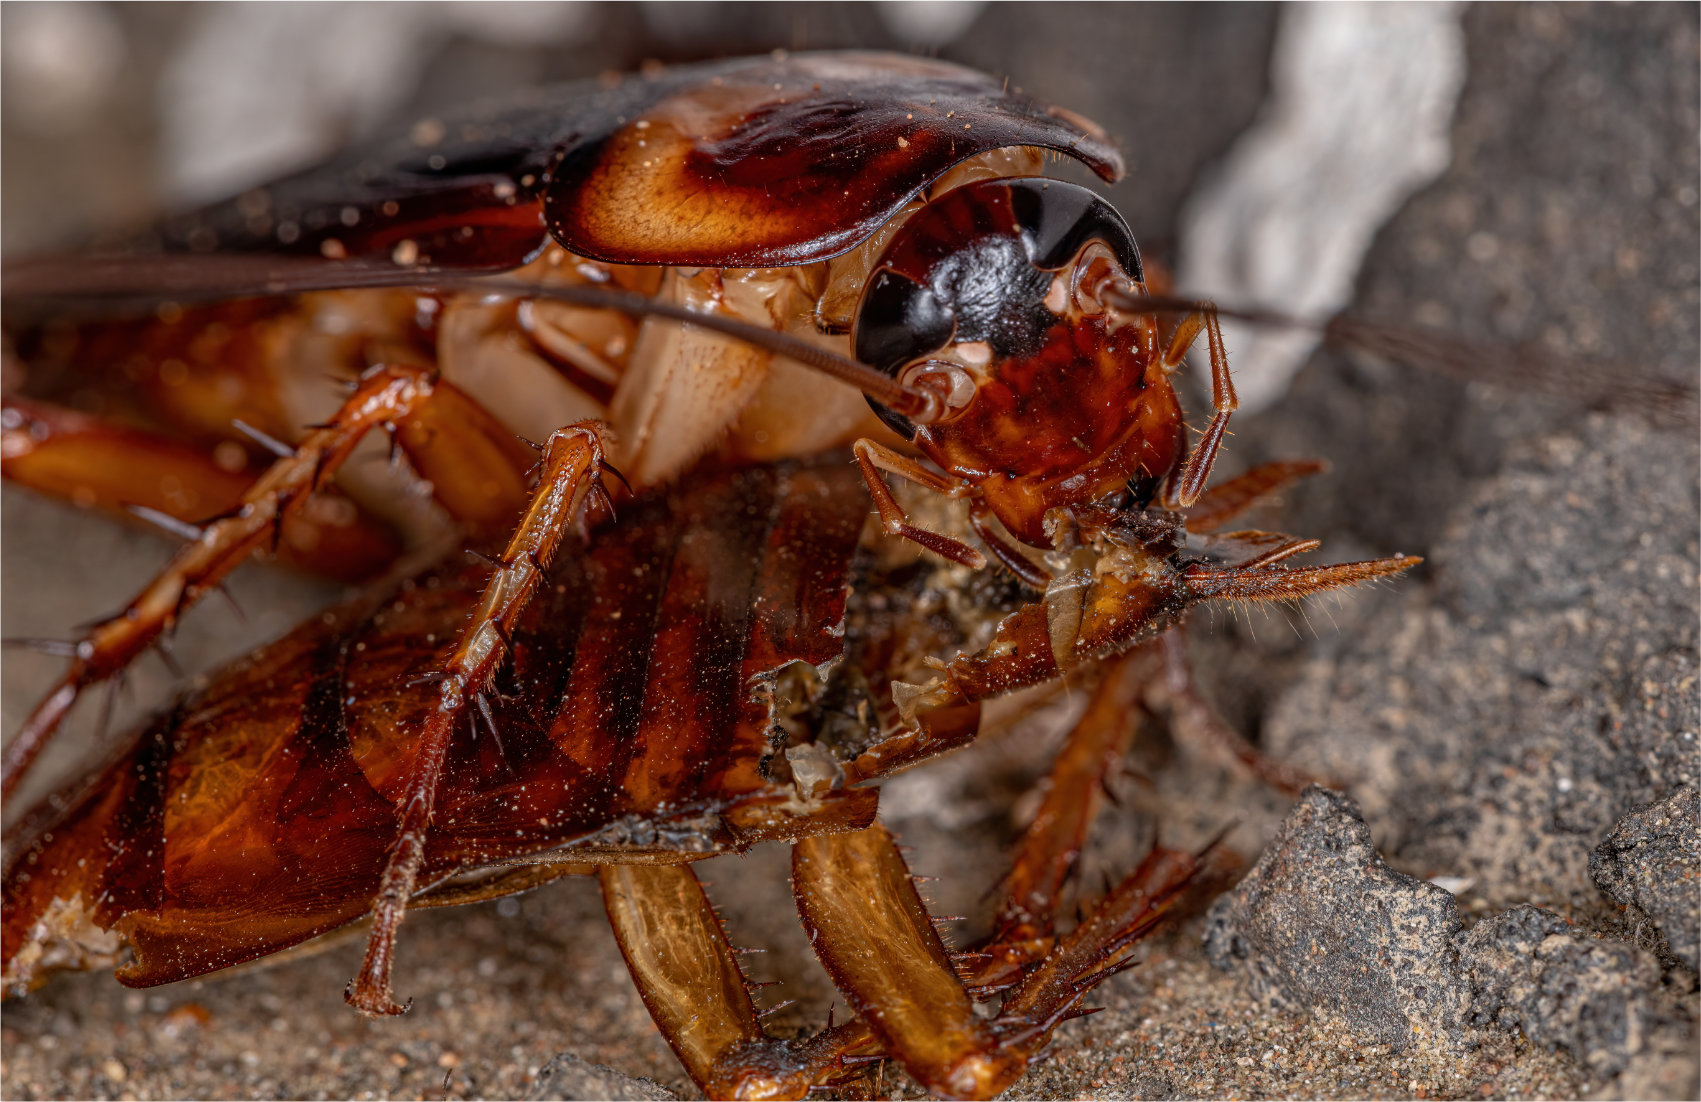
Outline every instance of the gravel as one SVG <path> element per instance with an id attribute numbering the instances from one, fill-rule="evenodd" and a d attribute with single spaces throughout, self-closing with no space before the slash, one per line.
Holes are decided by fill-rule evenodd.
<path id="1" fill-rule="evenodd" d="M 1526 903 L 1481 919 L 1467 931 L 1453 895 L 1442 887 L 1392 871 L 1370 843 L 1370 829 L 1352 800 L 1317 786 L 1306 790 L 1253 870 L 1210 909 L 1204 945 L 1213 966 L 1243 974 L 1252 993 L 1270 1007 L 1306 1008 L 1318 1017 L 1337 1020 L 1355 1035 L 1403 1052 L 1414 1049 L 1468 1054 L 1502 1030 L 1575 1059 L 1611 1094 L 1633 1097 L 1692 1098 L 1697 1088 L 1695 1018 L 1662 983 L 1662 966 L 1653 954 Z M 1698 866 L 1693 858 L 1684 869 L 1692 879 Z"/>
<path id="2" fill-rule="evenodd" d="M 608 1102 L 668 1102 L 679 1097 L 652 1080 L 628 1076 L 615 1069 L 588 1062 L 569 1052 L 555 1057 L 540 1070 L 528 1098 L 536 1102 L 558 1099 L 602 1099 Z"/>
<path id="3" fill-rule="evenodd" d="M 1664 939 L 1668 951 L 1694 971 L 1701 948 L 1701 793 L 1688 785 L 1669 798 L 1629 811 L 1591 855 L 1590 874 L 1603 894 L 1653 925 Z"/>

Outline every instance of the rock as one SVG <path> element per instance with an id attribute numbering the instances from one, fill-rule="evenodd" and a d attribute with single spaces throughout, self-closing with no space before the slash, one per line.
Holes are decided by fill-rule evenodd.
<path id="1" fill-rule="evenodd" d="M 1276 704 L 1262 730 L 1268 751 L 1296 766 L 1345 779 L 1373 822 L 1382 851 L 1403 867 L 1475 881 L 1474 893 L 1492 905 L 1598 906 L 1589 853 L 1625 811 L 1701 780 L 1701 718 L 1697 714 L 1697 500 L 1694 443 L 1625 417 L 1591 416 L 1567 432 L 1514 448 L 1504 468 L 1459 503 L 1443 541 L 1422 549 L 1433 588 L 1402 585 L 1401 601 L 1380 601 L 1358 637 L 1310 660 Z"/>
<path id="2" fill-rule="evenodd" d="M 1313 786 L 1304 793 L 1270 846 L 1240 885 L 1215 903 L 1207 919 L 1205 949 L 1214 966 L 1246 975 L 1254 994 L 1270 1002 L 1338 1017 L 1366 1041 L 1403 1048 L 1418 1036 L 1462 1051 L 1483 1042 L 1486 1031 L 1521 1031 L 1531 1043 L 1571 1054 L 1611 1094 L 1635 1097 L 1693 1097 L 1696 1083 L 1695 1023 L 1677 995 L 1662 989 L 1660 964 L 1652 955 L 1626 942 L 1600 937 L 1534 905 L 1518 905 L 1463 932 L 1455 899 L 1443 889 L 1390 869 L 1370 843 L 1370 831 L 1353 801 L 1339 794 Z M 1647 837 L 1670 838 L 1673 819 L 1649 807 L 1639 814 L 1663 832 Z"/>
<path id="3" fill-rule="evenodd" d="M 648 1078 L 632 1077 L 607 1066 L 591 1063 L 570 1053 L 563 1053 L 550 1060 L 539 1072 L 529 1097 L 534 1102 L 558 1099 L 601 1099 L 610 1102 L 672 1102 L 679 1097 Z"/>
<path id="4" fill-rule="evenodd" d="M 1595 937 L 1552 913 L 1525 904 L 1487 919 L 1460 938 L 1460 961 L 1471 988 L 1471 1016 L 1474 1025 L 1519 1030 L 1533 1043 L 1569 1053 L 1604 1082 L 1597 1097 L 1694 1099 L 1698 1089 L 1695 1022 L 1660 985 L 1660 964 L 1649 954 L 1625 942 Z"/>
<path id="5" fill-rule="evenodd" d="M 1615 829 L 1594 851 L 1589 865 L 1591 877 L 1603 893 L 1617 903 L 1638 909 L 1663 935 L 1671 954 L 1696 971 L 1701 953 L 1701 791 L 1686 786 L 1670 798 L 1633 810 L 1620 819 Z"/>
<path id="6" fill-rule="evenodd" d="M 1634 1056 L 1648 1047 L 1649 1034 L 1664 1024 L 1651 1008 L 1647 993 L 1659 985 L 1659 967 L 1651 957 L 1628 944 L 1583 936 L 1561 917 L 1526 904 L 1483 921 L 1463 937 L 1460 960 L 1471 987 L 1472 1023 L 1519 1029 L 1534 1043 L 1567 1050 L 1604 1078 L 1620 1073 Z"/>
<path id="7" fill-rule="evenodd" d="M 1461 925 L 1455 900 L 1447 891 L 1390 869 L 1372 847 L 1369 830 L 1355 804 L 1340 794 L 1316 786 L 1306 789 L 1271 845 L 1239 886 L 1214 904 L 1207 921 L 1206 951 L 1217 968 L 1248 971 L 1256 994 L 1270 1002 L 1314 1009 L 1325 1007 L 1344 1018 L 1355 1031 L 1377 1042 L 1403 1049 L 1420 1034 L 1440 1034 L 1449 1041 L 1462 1041 L 1464 1000 L 1450 940 Z"/>

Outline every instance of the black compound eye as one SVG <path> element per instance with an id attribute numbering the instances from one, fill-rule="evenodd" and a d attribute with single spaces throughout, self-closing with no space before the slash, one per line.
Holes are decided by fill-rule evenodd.
<path id="1" fill-rule="evenodd" d="M 955 325 L 953 316 L 927 287 L 889 269 L 882 269 L 875 274 L 863 298 L 856 321 L 854 351 L 858 360 L 894 377 L 904 364 L 938 350 L 951 341 Z"/>
<path id="2" fill-rule="evenodd" d="M 1009 189 L 1012 211 L 1021 229 L 1022 243 L 1034 268 L 1052 272 L 1066 266 L 1086 244 L 1097 239 L 1109 247 L 1130 279 L 1143 282 L 1143 273 L 1137 246 L 1124 220 L 1112 206 L 1091 190 L 1072 184 L 1040 178 L 1023 178 L 998 181 Z"/>
<path id="3" fill-rule="evenodd" d="M 881 269 L 872 279 L 859 308 L 854 333 L 854 353 L 858 360 L 894 378 L 905 364 L 943 348 L 953 339 L 954 318 L 927 287 L 889 269 Z M 915 427 L 908 419 L 869 398 L 870 407 L 890 427 L 908 439 L 915 436 Z"/>

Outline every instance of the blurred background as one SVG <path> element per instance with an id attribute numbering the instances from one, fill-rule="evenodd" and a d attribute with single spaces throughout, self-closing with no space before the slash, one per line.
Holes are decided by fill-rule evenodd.
<path id="1" fill-rule="evenodd" d="M 1331 558 L 1419 552 L 1430 562 L 1401 583 L 1306 608 L 1198 617 L 1191 645 L 1213 698 L 1241 732 L 1319 774 L 1346 779 L 1396 868 L 1456 878 L 1466 910 L 1534 900 L 1586 918 L 1599 903 L 1578 860 L 1626 807 L 1694 781 L 1697 496 L 1694 413 L 1701 247 L 1697 16 L 1693 6 L 901 4 L 8 4 L 0 5 L 0 243 L 8 255 L 61 247 L 240 189 L 435 109 L 540 83 L 774 49 L 881 48 L 941 56 L 1005 77 L 1028 93 L 1096 119 L 1122 144 L 1130 175 L 1106 190 L 1150 256 L 1192 292 L 1323 317 L 1338 309 L 1466 342 L 1465 369 L 1415 368 L 1281 334 L 1242 333 L 1233 360 L 1247 404 L 1220 470 L 1227 475 L 1268 458 L 1320 455 L 1334 465 L 1268 524 L 1326 541 Z M 417 916 L 402 935 L 400 990 L 421 1002 L 403 1022 L 363 1023 L 339 999 L 358 946 L 290 965 L 146 993 L 125 992 L 105 975 L 65 979 L 6 1013 L 5 1096 L 524 1096 L 543 1061 L 566 1050 L 681 1088 L 681 1075 L 638 1004 L 587 883 L 562 883 L 516 901 Z M 1408 1095 L 1414 1091 L 1569 1096 L 1602 1086 L 1562 1057 L 1529 1050 L 1490 1078 L 1469 1060 L 1319 1055 L 1307 1078 L 1262 1060 L 1275 1029 L 1295 1052 L 1325 1047 L 1301 1014 L 1257 1011 L 1238 982 L 1203 965 L 1196 928 L 1184 928 L 1100 1000 L 1113 1008 L 1071 1031 L 1061 1053 L 1017 1090 L 1043 1096 Z M 5 636 L 52 636 L 123 603 L 170 552 L 169 543 L 6 489 L 0 545 Z M 954 870 L 933 894 L 942 912 L 978 914 L 1036 762 L 997 749 L 922 772 L 882 800 L 925 874 Z M 1126 792 L 1128 806 L 1181 844 L 1238 820 L 1231 847 L 1255 856 L 1287 801 L 1159 741 L 1141 752 L 1153 784 Z M 801 1001 L 771 1020 L 783 1031 L 821 1023 L 832 998 L 789 916 L 782 851 L 706 866 L 742 942 L 775 946 L 758 972 Z M 235 581 L 246 625 L 210 606 L 189 616 L 176 649 L 186 666 L 202 670 L 285 630 L 335 591 L 251 565 Z M 8 650 L 0 711 L 9 735 L 58 661 Z M 175 680 L 144 658 L 119 722 L 166 700 Z M 1602 723 L 1641 706 L 1676 710 L 1638 741 L 1601 742 Z M 1547 373 L 1507 372 L 1509 346 L 1528 349 Z M 1670 400 L 1613 400 L 1673 380 Z"/>

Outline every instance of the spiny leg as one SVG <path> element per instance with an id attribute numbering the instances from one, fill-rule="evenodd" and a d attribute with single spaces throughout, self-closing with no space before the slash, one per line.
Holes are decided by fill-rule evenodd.
<path id="1" fill-rule="evenodd" d="M 1211 532 L 1258 503 L 1303 478 L 1322 472 L 1327 467 L 1322 461 L 1272 461 L 1206 489 L 1194 504 L 1183 510 L 1187 529 L 1191 533 Z"/>
<path id="2" fill-rule="evenodd" d="M 1089 990 L 1134 962 L 1125 952 L 1159 923 L 1199 871 L 1201 856 L 1155 846 L 1132 873 L 1090 907 L 1067 935 L 1055 935 L 1065 881 L 1074 869 L 1111 773 L 1122 763 L 1136 729 L 1135 706 L 1143 692 L 1161 675 L 1161 653 L 1150 642 L 1111 662 L 1081 718 L 1055 759 L 1043 805 L 1021 840 L 1006 883 L 1007 899 L 989 940 L 976 951 L 961 955 L 960 975 L 972 991 L 1005 993 L 998 1013 L 992 1020 L 1004 1048 L 1027 1059 L 1041 1050 L 1061 1023 L 1086 1013 L 1078 1006 Z"/>
<path id="3" fill-rule="evenodd" d="M 707 1090 L 720 1064 L 733 1050 L 767 1042 L 736 955 L 690 866 L 609 865 L 597 870 L 605 907 L 617 941 L 648 1011 L 694 1082 Z"/>
<path id="4" fill-rule="evenodd" d="M 1186 651 L 1186 643 L 1181 628 L 1166 631 L 1158 641 L 1164 660 L 1163 686 L 1169 705 L 1169 722 L 1177 739 L 1200 747 L 1220 757 L 1241 764 L 1262 782 L 1290 796 L 1295 795 L 1319 779 L 1278 759 L 1265 755 L 1233 729 L 1198 691 Z"/>
<path id="5" fill-rule="evenodd" d="M 1213 416 L 1203 436 L 1191 453 L 1182 470 L 1171 477 L 1164 489 L 1163 504 L 1168 508 L 1177 509 L 1195 505 L 1202 496 L 1231 414 L 1239 407 L 1230 372 L 1215 306 L 1206 302 L 1201 309 L 1187 315 L 1178 326 L 1163 359 L 1164 370 L 1169 373 L 1179 368 L 1189 348 L 1202 329 L 1206 333 L 1211 367 Z"/>
<path id="6" fill-rule="evenodd" d="M 980 983 L 996 982 L 992 972 L 997 961 L 1014 970 L 1043 955 L 1053 942 L 1055 920 L 1067 879 L 1077 866 L 1088 832 L 1098 813 L 1104 787 L 1125 758 L 1137 726 L 1137 704 L 1146 686 L 1158 672 L 1159 663 L 1149 644 L 1103 664 L 1102 675 L 1085 710 L 1055 757 L 1041 806 L 1019 842 L 1003 887 L 1005 901 L 993 926 L 992 939 L 980 951 L 989 963 L 977 970 Z"/>
<path id="7" fill-rule="evenodd" d="M 870 1044 L 873 1037 L 859 1019 L 829 1027 L 799 1045 L 770 1038 L 762 1027 L 734 950 L 690 865 L 614 865 L 598 869 L 605 907 L 617 940 L 646 1008 L 694 1082 L 710 1098 L 803 1098 L 811 1087 L 843 1073 L 843 1057 Z"/>
<path id="8" fill-rule="evenodd" d="M 878 824 L 859 832 L 811 837 L 793 848 L 793 886 L 804 927 L 823 966 L 884 1047 L 924 1086 L 936 1093 L 959 1098 L 990 1098 L 1019 1077 L 1026 1061 L 1001 1052 L 993 1028 L 977 1015 L 890 834 Z"/>
<path id="9" fill-rule="evenodd" d="M 1214 568 L 1200 564 L 1189 565 L 1182 573 L 1191 601 L 1216 600 L 1262 601 L 1267 600 L 1295 600 L 1401 572 L 1423 562 L 1421 557 L 1396 554 L 1385 558 L 1305 568 L 1264 565 L 1253 567 Z"/>
<path id="10" fill-rule="evenodd" d="M 1062 1022 L 1079 1015 L 1078 1003 L 1092 987 L 1121 968 L 1117 956 L 1157 922 L 1198 868 L 1193 856 L 1159 849 L 1015 985 L 993 1019 L 981 1016 L 936 931 L 896 845 L 883 827 L 876 825 L 862 831 L 808 838 L 793 847 L 793 883 L 801 917 L 819 959 L 883 1048 L 935 1096 L 989 1099 L 1016 1080 Z"/>
<path id="11" fill-rule="evenodd" d="M 1293 541 L 1248 564 L 1234 567 L 1189 566 L 1183 575 L 1192 600 L 1294 600 L 1404 571 L 1422 561 L 1419 557 L 1397 555 L 1382 559 L 1305 568 L 1272 565 L 1276 559 L 1314 545 L 1314 541 Z M 1164 662 L 1163 683 L 1170 707 L 1170 720 L 1179 738 L 1243 763 L 1263 782 L 1294 795 L 1315 778 L 1261 753 L 1231 729 L 1197 691 L 1186 654 L 1185 641 L 1179 629 L 1172 628 L 1159 638 Z"/>
<path id="12" fill-rule="evenodd" d="M 879 472 L 884 470 L 941 494 L 954 495 L 959 489 L 957 482 L 929 471 L 914 461 L 867 438 L 860 438 L 853 444 L 853 450 L 886 532 L 891 535 L 907 539 L 952 561 L 978 570 L 986 565 L 985 557 L 977 550 L 958 540 L 911 525 Z"/>
<path id="13" fill-rule="evenodd" d="M 1170 721 L 1177 737 L 1242 763 L 1265 783 L 1293 795 L 1316 778 L 1263 754 L 1232 729 L 1198 691 L 1186 653 L 1185 636 L 1173 627 L 1159 639 L 1164 659 L 1163 683 L 1170 708 Z M 1310 575 L 1277 574 L 1273 581 L 1288 591 L 1267 593 L 1272 580 L 1258 577 L 1275 561 L 1316 546 L 1316 541 L 1290 541 L 1255 559 L 1242 562 L 1232 571 L 1219 571 L 1210 584 L 1224 588 L 1215 597 L 1233 599 L 1296 597 L 1398 570 L 1415 563 L 1415 559 L 1384 560 L 1381 564 L 1349 564 L 1344 568 L 1324 568 Z M 1322 472 L 1326 465 L 1317 461 L 1281 461 L 1264 464 L 1208 489 L 1184 512 L 1188 532 L 1210 533 L 1263 499 L 1306 477 Z"/>
<path id="14" fill-rule="evenodd" d="M 1009 1047 L 1026 1054 L 1036 1053 L 1047 1044 L 1053 1031 L 1062 1023 L 1088 1012 L 1078 1009 L 1082 999 L 1100 983 L 1130 966 L 1135 959 L 1125 952 L 1162 921 L 1200 871 L 1202 855 L 1160 848 L 1154 848 L 1134 872 L 1094 905 L 1082 920 L 1006 995 L 994 1023 Z"/>
<path id="15" fill-rule="evenodd" d="M 433 393 L 433 377 L 422 368 L 391 366 L 370 370 L 331 422 L 310 431 L 291 454 L 279 458 L 244 494 L 239 507 L 193 531 L 194 540 L 179 550 L 168 565 L 122 612 L 91 627 L 78 644 L 66 674 L 35 708 L 6 747 L 0 766 L 0 797 L 9 795 L 57 729 L 83 688 L 117 674 L 172 626 L 197 599 L 214 589 L 250 552 L 269 543 L 275 548 L 286 516 L 297 509 L 338 468 L 370 429 L 401 419 Z"/>
<path id="16" fill-rule="evenodd" d="M 1053 579 L 1052 574 L 1030 560 L 992 527 L 994 516 L 990 508 L 983 501 L 977 500 L 971 504 L 969 513 L 971 525 L 979 537 L 1006 568 L 1026 585 L 1044 592 Z"/>
<path id="17" fill-rule="evenodd" d="M 374 1016 L 400 1014 L 406 1009 L 393 1000 L 390 981 L 397 930 L 416 890 L 444 761 L 453 734 L 504 662 L 516 623 L 544 577 L 544 572 L 589 493 L 606 498 L 600 479 L 606 464 L 600 423 L 582 422 L 554 432 L 544 447 L 539 487 L 486 587 L 479 605 L 445 657 L 438 682 L 439 701 L 418 738 L 416 754 L 405 783 L 396 840 L 390 851 L 374 903 L 373 926 L 360 973 L 345 991 L 345 999 L 363 1013 Z"/>
<path id="18" fill-rule="evenodd" d="M 78 506 L 123 514 L 139 507 L 192 525 L 201 518 L 236 510 L 253 481 L 246 448 L 229 439 L 212 450 L 47 403 L 7 396 L 0 411 L 0 472 L 8 482 Z M 289 511 L 284 520 L 279 549 L 280 560 L 312 573 L 353 584 L 371 579 L 393 561 L 401 547 L 395 533 L 347 500 L 325 499 L 325 507 Z"/>

